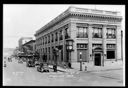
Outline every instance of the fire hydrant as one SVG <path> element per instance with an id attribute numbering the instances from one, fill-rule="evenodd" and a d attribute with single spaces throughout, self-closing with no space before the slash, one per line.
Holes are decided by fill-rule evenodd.
<path id="1" fill-rule="evenodd" d="M 87 71 L 87 66 L 85 66 L 85 71 Z"/>

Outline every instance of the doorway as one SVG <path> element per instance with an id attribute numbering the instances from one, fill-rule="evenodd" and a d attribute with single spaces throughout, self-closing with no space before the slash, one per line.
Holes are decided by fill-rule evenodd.
<path id="1" fill-rule="evenodd" d="M 95 59 L 94 64 L 97 66 L 101 66 L 101 53 L 95 53 L 94 61 Z"/>

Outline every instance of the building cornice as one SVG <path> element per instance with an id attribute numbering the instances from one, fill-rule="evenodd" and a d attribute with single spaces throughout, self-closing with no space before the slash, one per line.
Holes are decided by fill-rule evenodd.
<path id="1" fill-rule="evenodd" d="M 122 15 L 121 17 L 119 12 L 109 11 L 100 10 L 92 9 L 77 8 L 75 7 L 69 7 L 69 8 L 54 19 L 44 26 L 38 30 L 36 32 L 35 36 L 39 33 L 40 33 L 46 29 L 52 26 L 61 20 L 67 17 L 68 16 L 79 16 L 90 17 L 95 18 L 93 17 L 98 17 L 102 19 L 102 18 L 107 19 L 117 19 L 121 21 L 122 19 Z"/>

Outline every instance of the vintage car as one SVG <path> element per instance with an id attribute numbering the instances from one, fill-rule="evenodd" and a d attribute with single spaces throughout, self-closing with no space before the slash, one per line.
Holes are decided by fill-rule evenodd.
<path id="1" fill-rule="evenodd" d="M 12 58 L 10 57 L 8 57 L 8 62 L 12 62 Z"/>
<path id="2" fill-rule="evenodd" d="M 47 63 L 39 63 L 41 64 L 37 67 L 37 71 L 42 72 L 49 72 L 49 68 Z"/>
<path id="3" fill-rule="evenodd" d="M 35 61 L 35 66 L 41 65 L 40 64 L 40 62 L 39 61 Z"/>
<path id="4" fill-rule="evenodd" d="M 33 59 L 28 59 L 26 63 L 26 66 L 29 67 L 35 67 L 35 63 Z"/>
<path id="5" fill-rule="evenodd" d="M 4 67 L 7 67 L 6 61 L 4 61 Z"/>
<path id="6" fill-rule="evenodd" d="M 22 64 L 24 62 L 21 60 L 17 60 L 19 61 L 17 62 Z"/>

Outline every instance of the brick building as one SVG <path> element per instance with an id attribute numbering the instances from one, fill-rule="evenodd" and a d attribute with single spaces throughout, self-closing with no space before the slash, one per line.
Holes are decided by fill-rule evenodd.
<path id="1" fill-rule="evenodd" d="M 21 37 L 18 42 L 19 44 L 19 50 L 22 51 L 24 51 L 22 49 L 22 45 L 31 40 L 32 40 L 32 37 Z"/>
<path id="2" fill-rule="evenodd" d="M 22 45 L 23 51 L 26 51 L 26 53 L 29 52 L 34 52 L 35 50 L 35 40 L 31 40 Z"/>
<path id="3" fill-rule="evenodd" d="M 36 49 L 40 54 L 40 56 L 44 54 L 45 52 L 47 55 L 47 60 L 49 63 L 53 63 L 54 62 L 53 58 L 53 54 L 52 50 L 54 46 L 55 47 L 59 46 L 60 48 L 59 55 L 58 53 L 57 61 L 59 65 L 63 65 L 63 63 L 67 63 L 68 61 L 66 47 L 65 43 L 68 38 L 72 39 L 74 40 L 73 45 L 73 50 L 71 53 L 71 62 L 72 64 L 77 63 L 79 62 L 80 56 L 80 52 L 82 52 L 82 58 L 83 62 L 94 62 L 93 65 L 102 66 L 103 66 L 105 61 L 116 61 L 121 59 L 121 25 L 122 17 L 121 17 L 119 12 L 108 11 L 92 9 L 79 8 L 75 7 L 69 7 L 69 8 L 50 22 L 41 28 L 35 33 L 36 41 Z"/>

